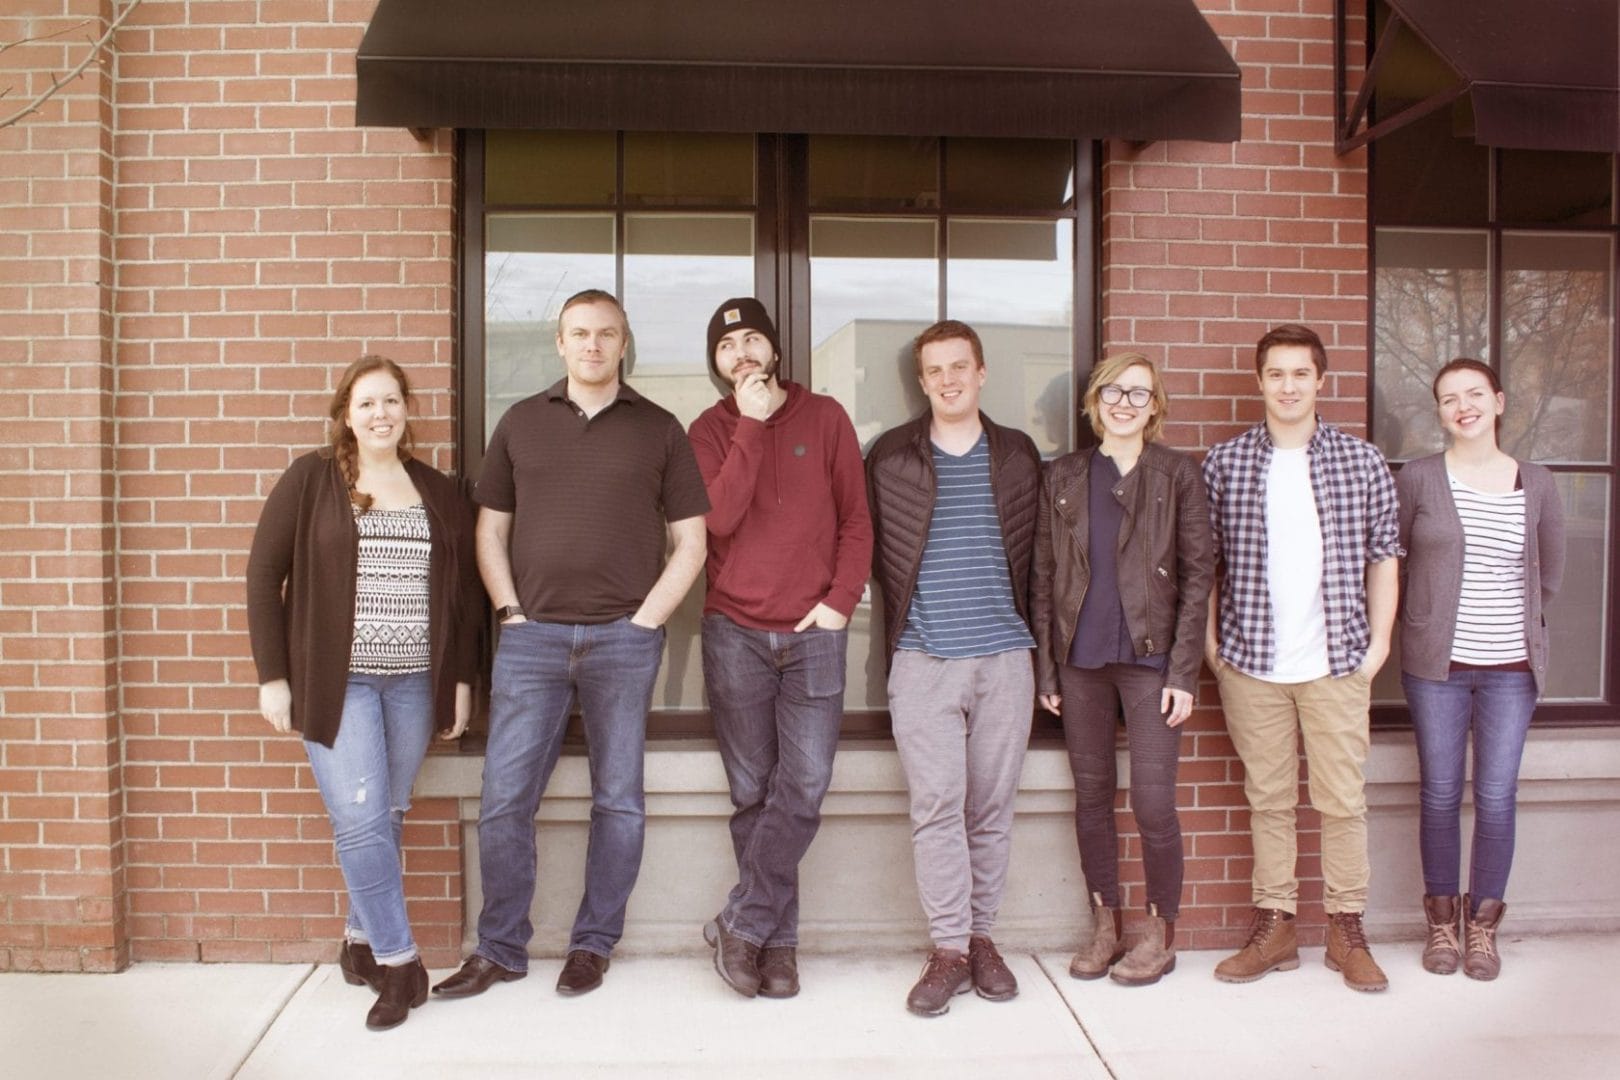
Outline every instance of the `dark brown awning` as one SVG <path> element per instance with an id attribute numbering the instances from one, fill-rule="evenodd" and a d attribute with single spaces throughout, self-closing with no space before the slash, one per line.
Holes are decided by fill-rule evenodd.
<path id="1" fill-rule="evenodd" d="M 412 127 L 820 133 L 1236 141 L 1240 132 L 1239 68 L 1190 0 L 762 0 L 380 0 L 358 52 L 357 124 Z"/>
<path id="2" fill-rule="evenodd" d="M 1615 0 L 1387 0 L 1393 16 L 1369 63 L 1367 81 L 1340 135 L 1341 149 L 1351 148 L 1464 96 L 1472 114 L 1472 138 L 1485 146 L 1620 153 L 1620 7 Z M 1456 76 L 1448 85 L 1381 117 L 1370 129 L 1355 132 L 1376 83 L 1381 100 L 1391 69 L 1402 65 L 1400 34 L 1402 25 Z"/>

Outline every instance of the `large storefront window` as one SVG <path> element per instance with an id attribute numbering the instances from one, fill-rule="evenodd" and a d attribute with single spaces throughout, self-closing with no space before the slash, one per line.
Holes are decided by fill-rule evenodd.
<path id="1" fill-rule="evenodd" d="M 475 475 L 483 447 L 506 408 L 564 375 L 554 344 L 558 311 L 565 298 L 584 288 L 608 288 L 623 299 L 633 331 L 626 378 L 688 425 L 721 394 L 704 357 L 706 323 L 717 302 L 732 295 L 758 294 L 777 315 L 787 376 L 843 403 L 864 446 L 926 405 L 912 371 L 908 342 L 939 317 L 963 318 L 982 333 L 990 375 L 983 406 L 997 421 L 1025 428 L 1048 457 L 1071 450 L 1075 439 L 1074 385 L 1089 367 L 1094 343 L 1091 147 L 1067 141 L 491 131 L 463 136 L 464 292 L 462 432 L 468 471 Z M 669 650 L 654 696 L 665 731 L 701 731 L 704 705 L 698 638 L 702 581 L 669 624 Z M 883 662 L 873 638 L 873 599 L 866 597 L 853 620 L 847 701 L 855 730 L 881 730 L 885 704 Z"/>
<path id="2" fill-rule="evenodd" d="M 1555 708 L 1539 711 L 1541 720 L 1613 719 L 1617 699 L 1615 571 L 1616 393 L 1616 181 L 1614 160 L 1606 155 L 1487 150 L 1454 135 L 1452 114 L 1444 109 L 1374 143 L 1372 196 L 1375 227 L 1373 437 L 1395 465 L 1443 448 L 1429 385 L 1438 368 L 1459 355 L 1482 359 L 1498 370 L 1509 400 L 1500 441 L 1507 453 L 1553 467 L 1567 514 L 1568 558 L 1563 590 L 1546 610 L 1553 643 L 1546 698 Z M 1399 702 L 1399 685 L 1386 669 L 1376 695 L 1387 703 Z"/>

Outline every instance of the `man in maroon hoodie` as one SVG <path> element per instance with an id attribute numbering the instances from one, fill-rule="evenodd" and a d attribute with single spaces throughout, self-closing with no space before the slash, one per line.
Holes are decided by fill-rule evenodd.
<path id="1" fill-rule="evenodd" d="M 819 827 L 821 802 L 829 786 L 843 710 L 848 621 L 865 588 L 871 564 L 872 535 L 860 449 L 849 417 L 835 400 L 778 378 L 780 349 L 775 325 L 757 298 L 733 298 L 720 305 L 709 323 L 707 338 L 710 368 L 732 392 L 702 414 L 688 431 L 709 496 L 707 582 L 702 638 L 704 675 L 717 737 L 735 808 L 730 825 L 740 875 L 723 909 L 704 929 L 721 979 L 744 996 L 790 997 L 797 993 L 798 866 Z"/>

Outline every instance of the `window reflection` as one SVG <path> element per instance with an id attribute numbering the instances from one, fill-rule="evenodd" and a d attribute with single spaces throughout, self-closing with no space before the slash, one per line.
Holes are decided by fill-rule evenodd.
<path id="1" fill-rule="evenodd" d="M 1545 615 L 1551 643 L 1545 700 L 1580 701 L 1602 700 L 1609 665 L 1615 661 L 1605 611 L 1611 591 L 1609 550 L 1612 495 L 1608 476 L 1561 472 L 1556 479 L 1564 505 L 1567 551 L 1563 588 L 1547 607 Z"/>
<path id="2" fill-rule="evenodd" d="M 1521 458 L 1569 463 L 1607 463 L 1613 394 L 1611 243 L 1609 236 L 1509 233 L 1503 236 L 1502 369 L 1510 406 L 1502 427 L 1502 448 Z"/>
<path id="3" fill-rule="evenodd" d="M 999 422 L 1026 430 L 1047 458 L 1069 451 L 1073 444 L 1072 320 L 1073 316 L 1073 224 L 1071 220 L 1039 221 L 952 219 L 948 225 L 947 307 L 948 316 L 971 323 L 981 336 L 991 376 L 981 394 L 982 409 Z"/>
<path id="4" fill-rule="evenodd" d="M 614 220 L 611 214 L 491 214 L 486 220 L 485 289 L 485 383 L 484 444 L 510 405 L 545 388 L 565 374 L 555 346 L 557 316 L 564 301 L 575 292 L 591 287 L 611 289 L 614 281 Z"/>
<path id="5" fill-rule="evenodd" d="M 1449 360 L 1463 355 L 1486 360 L 1488 352 L 1488 235 L 1483 231 L 1378 230 L 1374 304 L 1375 361 L 1373 431 L 1375 442 L 1390 460 L 1407 460 L 1438 451 L 1444 445 L 1434 409 L 1431 385 L 1434 373 Z"/>

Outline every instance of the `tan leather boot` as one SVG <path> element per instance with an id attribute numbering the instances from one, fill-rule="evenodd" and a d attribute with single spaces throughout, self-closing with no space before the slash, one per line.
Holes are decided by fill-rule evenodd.
<path id="1" fill-rule="evenodd" d="M 1215 977 L 1223 982 L 1240 983 L 1252 982 L 1275 970 L 1295 970 L 1300 965 L 1294 915 L 1277 909 L 1255 908 L 1249 940 L 1239 952 L 1221 961 L 1215 968 Z"/>
<path id="2" fill-rule="evenodd" d="M 1463 960 L 1464 975 L 1477 980 L 1488 981 L 1497 978 L 1501 967 L 1500 957 L 1496 947 L 1496 934 L 1506 906 L 1501 900 L 1487 898 L 1480 900 L 1477 911 L 1467 916 L 1466 923 L 1466 953 Z M 1471 898 L 1465 897 L 1463 910 L 1467 911 L 1473 907 Z"/>
<path id="3" fill-rule="evenodd" d="M 1074 978 L 1088 980 L 1101 978 L 1126 952 L 1121 938 L 1122 922 L 1120 910 L 1103 906 L 1100 894 L 1093 893 L 1091 898 L 1092 934 L 1072 959 L 1068 973 Z"/>
<path id="4" fill-rule="evenodd" d="M 1174 971 L 1176 960 L 1173 942 L 1175 922 L 1159 916 L 1155 905 L 1149 905 L 1149 922 L 1142 937 L 1110 971 L 1110 977 L 1117 983 L 1128 986 L 1143 986 L 1155 983 L 1164 975 Z"/>
<path id="5" fill-rule="evenodd" d="M 1456 972 L 1461 962 L 1461 949 L 1459 935 L 1459 923 L 1460 905 L 1458 896 L 1440 896 L 1424 895 L 1423 903 L 1428 929 L 1426 942 L 1422 955 L 1422 964 L 1425 970 L 1435 974 L 1448 975 Z"/>
<path id="6" fill-rule="evenodd" d="M 1328 930 L 1325 963 L 1330 970 L 1342 972 L 1345 984 L 1354 990 L 1368 992 L 1387 990 L 1388 979 L 1372 957 L 1362 926 L 1362 914 L 1358 912 L 1330 913 Z"/>

